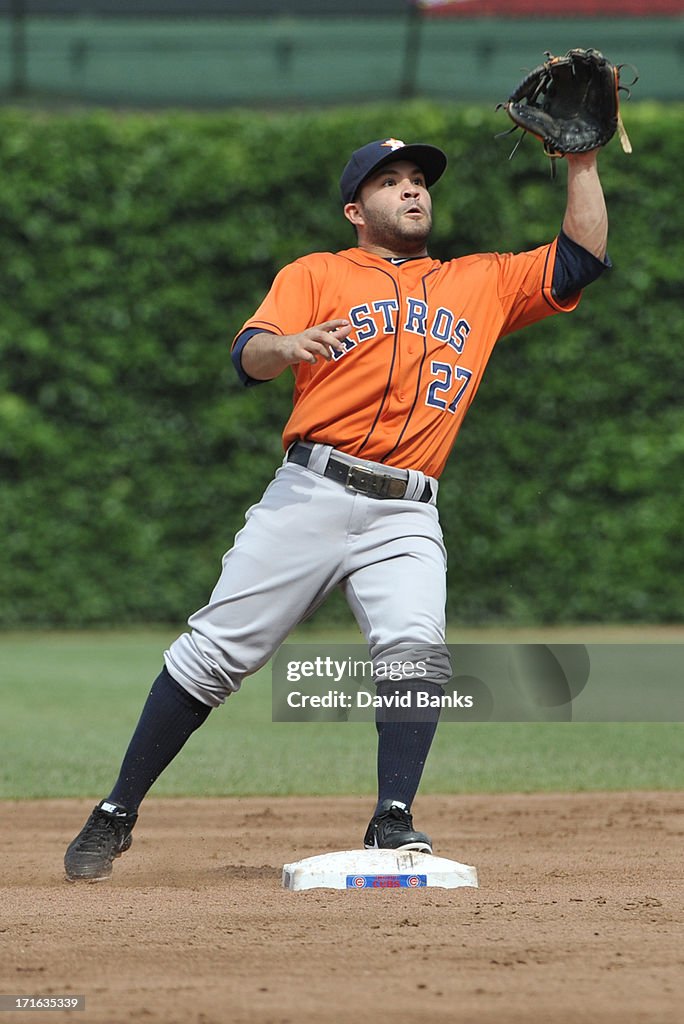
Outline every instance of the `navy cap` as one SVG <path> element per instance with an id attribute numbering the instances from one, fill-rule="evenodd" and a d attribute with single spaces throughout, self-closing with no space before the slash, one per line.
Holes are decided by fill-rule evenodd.
<path id="1" fill-rule="evenodd" d="M 422 170 L 428 187 L 432 186 L 442 175 L 447 165 L 447 158 L 443 151 L 432 145 L 419 143 L 407 145 L 396 137 L 372 142 L 355 151 L 344 169 L 340 181 L 340 188 L 343 204 L 352 202 L 360 185 L 372 172 L 384 164 L 396 160 L 413 160 Z"/>

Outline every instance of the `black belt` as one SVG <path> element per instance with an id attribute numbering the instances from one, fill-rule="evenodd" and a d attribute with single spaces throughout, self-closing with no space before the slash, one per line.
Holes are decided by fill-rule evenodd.
<path id="1" fill-rule="evenodd" d="M 400 499 L 405 497 L 408 481 L 361 464 L 350 465 L 331 454 L 322 475 L 337 482 L 354 491 L 379 499 Z M 303 467 L 308 467 L 313 448 L 301 443 L 294 443 L 287 453 L 287 460 Z M 426 480 L 422 493 L 413 499 L 428 504 L 432 499 L 432 490 L 429 480 Z"/>

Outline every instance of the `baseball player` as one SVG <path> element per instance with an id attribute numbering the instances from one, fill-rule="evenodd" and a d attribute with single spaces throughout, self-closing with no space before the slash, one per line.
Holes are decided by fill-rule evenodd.
<path id="1" fill-rule="evenodd" d="M 427 657 L 430 678 L 420 678 L 420 689 L 439 696 L 450 674 L 445 637 L 446 560 L 436 503 L 439 478 L 497 340 L 551 314 L 574 310 L 582 289 L 606 268 L 607 216 L 594 153 L 568 157 L 567 204 L 561 231 L 552 241 L 525 253 L 466 255 L 441 263 L 426 250 L 432 223 L 431 188 L 443 174 L 448 160 L 439 148 L 389 137 L 368 143 L 351 155 L 340 180 L 343 213 L 356 232 L 356 245 L 343 251 L 310 253 L 281 269 L 259 308 L 237 333 L 231 355 L 244 385 L 257 386 L 289 369 L 294 375 L 293 410 L 283 432 L 284 460 L 258 504 L 249 509 L 208 603 L 189 618 L 189 629 L 166 650 L 164 667 L 153 684 L 112 791 L 96 807 L 64 856 L 67 879 L 99 880 L 111 875 L 113 859 L 129 849 L 140 803 L 155 780 L 212 711 L 239 689 L 244 678 L 263 666 L 294 627 L 340 586 L 366 638 L 376 668 L 397 657 L 410 666 Z M 433 851 L 430 837 L 414 828 L 411 807 L 436 730 L 440 710 L 377 716 L 377 802 L 363 840 L 365 847 Z M 409 669 L 391 692 L 412 693 L 418 682 Z"/>

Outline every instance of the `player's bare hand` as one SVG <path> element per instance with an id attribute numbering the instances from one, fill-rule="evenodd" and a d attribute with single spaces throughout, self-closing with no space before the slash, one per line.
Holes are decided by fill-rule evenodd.
<path id="1" fill-rule="evenodd" d="M 278 345 L 279 353 L 288 365 L 292 365 L 302 362 L 315 363 L 319 357 L 329 361 L 335 353 L 345 351 L 344 341 L 351 331 L 351 325 L 347 319 L 335 319 L 310 328 L 298 334 L 280 337 Z"/>
<path id="2" fill-rule="evenodd" d="M 288 367 L 301 363 L 315 364 L 318 359 L 331 360 L 334 354 L 345 350 L 344 342 L 353 327 L 347 319 L 335 319 L 320 324 L 293 335 L 280 336 L 267 332 L 254 335 L 245 344 L 241 354 L 242 369 L 250 377 L 257 380 L 273 379 Z"/>

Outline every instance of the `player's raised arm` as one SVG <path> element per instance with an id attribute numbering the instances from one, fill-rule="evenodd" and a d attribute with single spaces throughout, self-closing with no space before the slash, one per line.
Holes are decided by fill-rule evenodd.
<path id="1" fill-rule="evenodd" d="M 264 332 L 251 337 L 242 350 L 241 357 L 242 367 L 245 373 L 255 380 L 268 380 L 277 376 L 287 367 L 302 362 L 315 363 L 319 357 L 330 361 L 333 351 L 345 351 L 342 341 L 350 332 L 351 326 L 346 319 L 335 319 L 310 328 L 298 334 L 282 336 Z"/>
<path id="2" fill-rule="evenodd" d="M 598 173 L 597 158 L 597 150 L 582 154 L 567 154 L 565 158 L 568 166 L 567 195 L 567 204 L 563 224 L 563 230 L 571 239 L 601 260 L 605 259 L 607 244 L 608 220 L 603 191 Z"/>
<path id="3" fill-rule="evenodd" d="M 617 132 L 624 151 L 631 152 L 631 145 L 622 124 L 620 112 L 620 91 L 630 88 L 621 84 L 620 75 L 623 65 L 616 65 L 595 48 L 574 48 L 561 57 L 547 51 L 545 61 L 526 74 L 505 103 L 500 104 L 517 127 L 536 136 L 543 144 L 545 153 L 552 158 L 565 156 L 568 167 L 568 197 L 563 229 L 566 236 L 601 261 L 605 260 L 607 240 L 607 214 L 597 168 L 597 153 Z"/>

